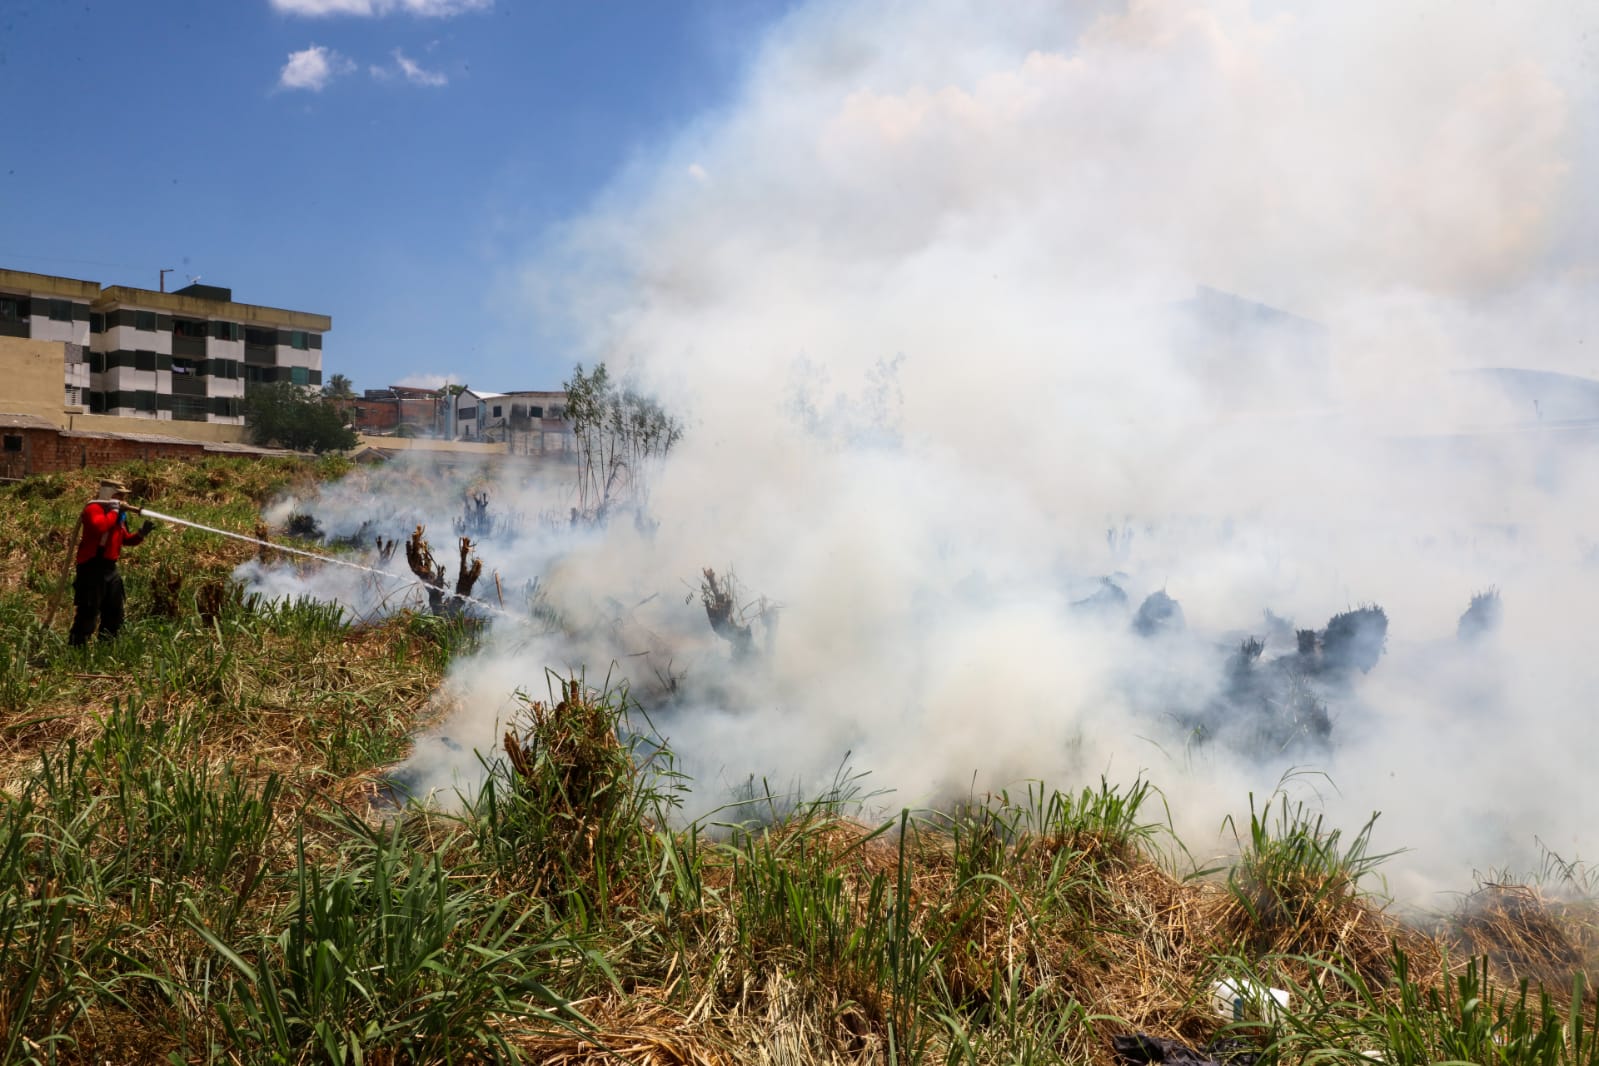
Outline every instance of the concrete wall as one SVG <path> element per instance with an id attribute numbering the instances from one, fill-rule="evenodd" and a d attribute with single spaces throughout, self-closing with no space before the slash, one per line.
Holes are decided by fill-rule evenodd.
<path id="1" fill-rule="evenodd" d="M 246 428 L 241 425 L 212 422 L 202 422 L 93 414 L 73 414 L 60 419 L 63 428 L 91 433 L 150 434 L 208 443 L 248 443 Z"/>
<path id="2" fill-rule="evenodd" d="M 0 269 L 0 291 L 10 291 L 39 296 L 62 298 L 88 303 L 97 299 L 101 290 L 99 284 L 92 281 L 6 269 Z"/>
<path id="3" fill-rule="evenodd" d="M 9 413 L 34 415 L 62 424 L 65 417 L 65 347 L 62 342 L 18 338 L 0 337 L 0 381 L 5 382 L 0 394 L 0 408 Z"/>
<path id="4" fill-rule="evenodd" d="M 159 354 L 172 355 L 172 332 L 159 330 L 140 330 L 130 326 L 109 327 L 100 334 L 93 348 L 98 351 L 112 351 L 120 349 L 153 351 Z"/>
<path id="5" fill-rule="evenodd" d="M 487 457 L 508 454 L 504 443 L 486 443 L 467 441 L 383 436 L 375 437 L 359 435 L 357 448 L 372 447 L 387 451 L 406 451 L 448 453 L 460 456 L 478 455 Z"/>
<path id="6" fill-rule="evenodd" d="M 37 340 L 70 342 L 82 346 L 88 346 L 90 339 L 89 323 L 85 321 L 55 321 L 34 314 L 31 321 L 31 337 Z"/>
<path id="7" fill-rule="evenodd" d="M 300 329 L 322 333 L 332 329 L 331 318 L 325 315 L 223 301 L 219 301 L 121 286 L 109 286 L 100 290 L 97 297 L 97 309 L 113 306 L 165 311 L 182 317 L 202 319 L 219 319 L 246 324 Z"/>

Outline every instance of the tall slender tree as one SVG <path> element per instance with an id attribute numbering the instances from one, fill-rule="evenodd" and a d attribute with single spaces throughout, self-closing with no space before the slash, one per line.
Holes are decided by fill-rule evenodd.
<path id="1" fill-rule="evenodd" d="M 664 457 L 683 435 L 682 422 L 664 410 L 656 400 L 630 385 L 618 385 L 602 362 L 586 373 L 580 362 L 564 386 L 566 393 L 566 417 L 572 424 L 578 459 L 578 512 L 594 521 L 602 521 L 619 502 L 642 507 L 648 497 L 648 467 L 654 461 Z"/>

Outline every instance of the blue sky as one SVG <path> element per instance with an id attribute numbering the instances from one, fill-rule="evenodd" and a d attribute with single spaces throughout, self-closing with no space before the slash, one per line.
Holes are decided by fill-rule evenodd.
<path id="1" fill-rule="evenodd" d="M 0 146 L 0 201 L 13 206 L 0 233 L 0 266 L 156 289 L 162 267 L 171 289 L 193 277 L 232 288 L 238 300 L 330 314 L 324 371 L 346 373 L 361 389 L 443 371 L 493 387 L 554 388 L 584 352 L 505 295 L 519 263 L 538 254 L 552 228 L 582 212 L 622 168 L 728 98 L 740 81 L 751 47 L 785 4 L 739 0 L 535 3 L 516 0 L 156 0 L 138 3 L 7 0 L 0 15 L 0 90 L 12 131 Z"/>

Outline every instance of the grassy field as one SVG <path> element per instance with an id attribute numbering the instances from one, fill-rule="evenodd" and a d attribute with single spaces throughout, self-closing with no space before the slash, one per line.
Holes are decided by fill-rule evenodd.
<path id="1" fill-rule="evenodd" d="M 247 601 L 226 580 L 251 546 L 168 526 L 125 555 L 131 621 L 116 642 L 69 649 L 70 594 L 43 627 L 95 471 L 30 479 L 0 490 L 0 1062 L 131 1063 L 598 1063 L 1114 1063 L 1113 1039 L 1139 1033 L 1225 1050 L 1245 1046 L 1276 1062 L 1599 1064 L 1599 1005 L 1589 984 L 1599 952 L 1592 884 L 1569 870 L 1559 899 L 1552 885 L 1486 884 L 1426 932 L 1398 924 L 1366 893 L 1382 857 L 1369 853 L 1369 826 L 1338 830 L 1280 799 L 1252 809 L 1233 868 L 1195 875 L 1167 834 L 1158 790 L 1078 782 L 864 823 L 849 783 L 804 803 L 756 798 L 715 825 L 682 826 L 670 754 L 629 741 L 627 696 L 572 683 L 545 702 L 529 701 L 477 797 L 457 814 L 385 804 L 382 774 L 443 711 L 432 701 L 448 662 L 474 648 L 471 624 L 407 614 L 351 629 L 325 604 Z M 136 500 L 196 521 L 247 533 L 273 496 L 345 472 L 339 461 L 211 461 L 122 467 Z M 1211 1003 L 1218 979 L 1288 990 L 1287 1010 L 1246 999 L 1232 1024 Z"/>

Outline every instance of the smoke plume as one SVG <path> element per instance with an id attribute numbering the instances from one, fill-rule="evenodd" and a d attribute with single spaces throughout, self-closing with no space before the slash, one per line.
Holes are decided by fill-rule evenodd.
<path id="1" fill-rule="evenodd" d="M 1594 376 L 1599 180 L 1599 11 L 1590 4 L 1260 3 L 1151 0 L 1085 5 L 878 2 L 806 4 L 769 29 L 732 100 L 637 162 L 531 261 L 522 280 L 531 308 L 566 315 L 587 346 L 580 358 L 626 372 L 686 420 L 685 439 L 650 479 L 649 520 L 578 531 L 532 518 L 570 506 L 560 484 L 496 486 L 496 505 L 530 517 L 488 560 L 516 583 L 533 580 L 565 624 L 560 637 L 500 623 L 484 653 L 454 668 L 455 742 L 491 747 L 511 687 L 543 694 L 546 668 L 629 678 L 711 805 L 753 777 L 816 794 L 847 764 L 896 805 L 937 802 L 1037 778 L 1062 788 L 1144 774 L 1160 787 L 1191 849 L 1216 848 L 1220 822 L 1286 781 L 1351 830 L 1379 809 L 1378 846 L 1412 849 L 1390 869 L 1399 896 L 1467 886 L 1472 869 L 1535 867 L 1540 846 L 1572 859 L 1594 852 L 1585 765 L 1599 735 L 1588 703 L 1599 682 L 1588 630 L 1599 601 L 1588 507 L 1599 471 L 1586 402 L 1560 407 L 1560 378 L 1472 374 L 1487 367 Z M 1332 726 L 1326 745 L 1240 745 L 1194 728 L 1228 694 L 1228 661 L 1250 637 L 1265 642 L 1255 670 L 1296 652 L 1294 632 L 1371 603 L 1388 619 L 1378 665 L 1317 689 Z M 703 567 L 736 575 L 747 605 L 766 597 L 754 654 L 737 661 L 709 626 L 698 592 Z M 1181 604 L 1181 628 L 1138 633 L 1133 612 L 1157 590 Z M 1458 623 L 1472 597 L 1492 588 L 1504 607 L 1496 628 L 1468 641 Z"/>

